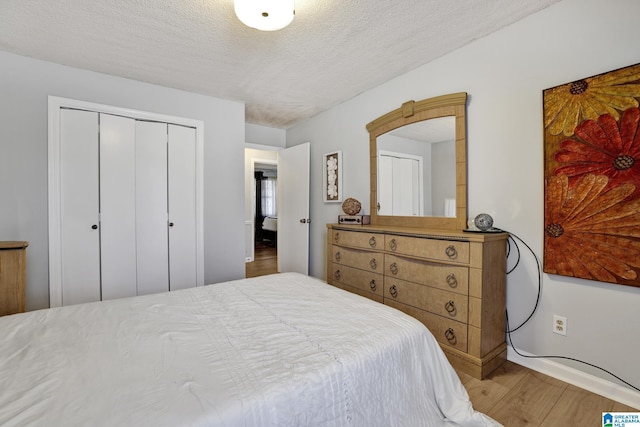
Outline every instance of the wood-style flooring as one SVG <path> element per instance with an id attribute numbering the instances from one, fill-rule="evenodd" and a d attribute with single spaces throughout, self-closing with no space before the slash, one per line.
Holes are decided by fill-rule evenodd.
<path id="1" fill-rule="evenodd" d="M 254 252 L 254 261 L 246 263 L 246 276 L 247 278 L 260 276 L 270 274 L 277 273 L 277 250 L 275 247 L 262 243 L 256 242 Z"/>
<path id="2" fill-rule="evenodd" d="M 491 374 L 487 379 L 480 381 L 462 372 L 458 374 L 469 395 L 475 409 L 486 414 L 507 427 L 602 427 L 602 412 L 639 412 L 639 410 L 587 391 L 506 360 L 506 363 Z M 275 248 L 265 245 L 258 244 L 255 253 L 255 262 L 246 263 L 246 277 L 253 277 L 277 272 L 277 252 Z"/>
<path id="3" fill-rule="evenodd" d="M 602 412 L 638 412 L 638 410 L 593 393 L 511 362 L 507 361 L 486 379 L 481 381 L 461 372 L 457 372 L 469 395 L 475 409 L 486 414 L 507 427 L 518 427 L 522 426 L 533 427 L 602 427 Z"/>

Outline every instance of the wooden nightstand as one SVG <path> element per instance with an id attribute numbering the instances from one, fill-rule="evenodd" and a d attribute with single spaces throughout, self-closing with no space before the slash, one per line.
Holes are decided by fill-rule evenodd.
<path id="1" fill-rule="evenodd" d="M 24 312 L 25 310 L 25 279 L 26 257 L 26 248 L 29 242 L 13 241 L 0 241 L 0 316 Z"/>

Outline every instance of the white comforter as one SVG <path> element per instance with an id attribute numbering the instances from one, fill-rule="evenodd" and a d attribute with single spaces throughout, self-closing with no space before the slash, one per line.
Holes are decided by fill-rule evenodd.
<path id="1" fill-rule="evenodd" d="M 5 426 L 294 426 L 498 426 L 492 419 L 472 410 L 465 390 L 430 333 L 418 321 L 393 309 L 343 291 L 309 277 L 291 273 L 210 285 L 188 290 L 37 311 L 0 318 L 0 425 Z"/>

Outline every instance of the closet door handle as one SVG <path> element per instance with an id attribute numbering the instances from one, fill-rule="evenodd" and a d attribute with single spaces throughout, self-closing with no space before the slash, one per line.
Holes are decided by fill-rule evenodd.
<path id="1" fill-rule="evenodd" d="M 98 229 L 98 225 L 94 224 L 91 226 L 92 231 L 93 230 L 94 230 Z"/>
<path id="2" fill-rule="evenodd" d="M 169 224 L 169 227 L 173 227 L 174 225 L 174 223 L 173 222 L 169 222 L 168 226 Z"/>

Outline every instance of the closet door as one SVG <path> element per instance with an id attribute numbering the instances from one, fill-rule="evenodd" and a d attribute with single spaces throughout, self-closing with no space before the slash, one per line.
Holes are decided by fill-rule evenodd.
<path id="1" fill-rule="evenodd" d="M 137 274 L 136 261 L 136 214 L 135 183 L 136 179 L 135 168 L 135 119 L 105 114 L 100 114 L 100 217 L 102 297 L 103 300 L 133 296 L 136 296 L 136 278 Z"/>
<path id="2" fill-rule="evenodd" d="M 376 215 L 393 215 L 393 157 L 385 155 L 378 155 L 378 179 L 377 186 L 378 192 L 377 196 L 379 208 Z"/>
<path id="3" fill-rule="evenodd" d="M 194 128 L 177 125 L 168 124 L 168 174 L 169 238 L 169 286 L 170 290 L 182 289 L 196 286 L 197 278 L 196 199 L 196 173 L 197 169 L 196 160 L 196 132 Z"/>
<path id="4" fill-rule="evenodd" d="M 136 162 L 135 166 L 136 178 L 136 218 L 137 294 L 141 295 L 169 291 L 168 241 L 167 192 L 167 124 L 158 122 L 136 121 Z"/>
<path id="5" fill-rule="evenodd" d="M 393 158 L 393 215 L 410 216 L 417 215 L 418 205 L 416 198 L 417 194 L 418 180 L 416 174 L 416 167 L 417 161 L 406 158 Z"/>
<path id="6" fill-rule="evenodd" d="M 413 158 L 393 155 L 380 154 L 378 160 L 378 200 L 381 205 L 377 215 L 396 215 L 407 216 L 422 215 L 421 202 L 420 204 L 422 188 L 420 173 L 419 161 Z"/>
<path id="7" fill-rule="evenodd" d="M 98 113 L 71 109 L 60 109 L 60 193 L 60 211 L 62 220 L 60 226 L 60 236 L 61 284 L 62 305 L 67 305 L 97 301 L 101 300 L 100 279 L 100 256 L 99 243 L 100 239 L 99 220 L 99 180 L 98 163 L 99 153 Z"/>

